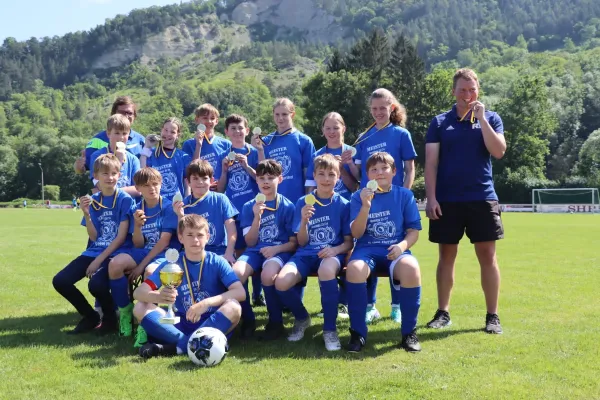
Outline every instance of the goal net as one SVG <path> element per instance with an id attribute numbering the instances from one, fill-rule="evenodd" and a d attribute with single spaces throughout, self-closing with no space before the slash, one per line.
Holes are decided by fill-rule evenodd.
<path id="1" fill-rule="evenodd" d="M 600 212 L 600 203 L 599 192 L 597 188 L 565 188 L 561 189 L 532 189 L 532 204 L 534 212 L 551 213 L 593 213 Z"/>

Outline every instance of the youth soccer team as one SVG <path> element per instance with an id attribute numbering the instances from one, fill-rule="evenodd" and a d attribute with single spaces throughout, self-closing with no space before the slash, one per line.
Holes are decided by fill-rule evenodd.
<path id="1" fill-rule="evenodd" d="M 417 241 L 422 221 L 411 188 L 415 176 L 414 161 L 416 154 L 406 123 L 406 111 L 390 91 L 379 88 L 370 95 L 369 106 L 374 122 L 351 146 L 344 143 L 345 123 L 339 113 L 330 112 L 322 119 L 322 132 L 328 144 L 316 151 L 311 139 L 294 127 L 295 105 L 287 98 L 278 99 L 272 108 L 276 131 L 264 136 L 255 131 L 248 145 L 249 123 L 242 115 L 229 115 L 224 123 L 227 140 L 214 134 L 220 117 L 217 108 L 205 103 L 195 110 L 195 122 L 205 126 L 178 148 L 182 125 L 176 117 L 164 121 L 159 142 L 148 140 L 130 128 L 137 112 L 131 98 L 117 98 L 105 130 L 94 137 L 74 167 L 81 172 L 89 168 L 94 192 L 79 199 L 89 240 L 86 250 L 53 277 L 53 287 L 75 307 L 82 318 L 70 334 L 94 331 L 132 337 L 136 320 L 135 344 L 143 358 L 187 353 L 187 339 L 198 327 L 214 327 L 230 337 L 237 326 L 242 340 L 258 335 L 263 341 L 286 337 L 290 341 L 301 341 L 312 320 L 303 303 L 303 289 L 309 276 L 318 275 L 321 298 L 324 345 L 329 352 L 342 349 L 336 326 L 337 317 L 350 319 L 349 352 L 359 352 L 365 346 L 369 324 L 381 317 L 375 306 L 378 272 L 388 274 L 392 296 L 391 318 L 402 326 L 400 346 L 411 353 L 422 350 L 416 332 L 421 293 L 420 265 L 410 249 Z M 447 246 L 456 246 L 465 231 L 477 249 L 503 237 L 502 227 L 491 177 L 490 154 L 496 156 L 502 146 L 490 147 L 492 133 L 504 142 L 501 119 L 477 100 L 478 82 L 474 72 L 463 68 L 454 77 L 453 93 L 458 101 L 451 111 L 435 117 L 427 134 L 427 166 L 435 165 L 433 184 L 427 181 L 428 215 L 431 219 L 430 240 L 440 244 L 440 255 Z M 451 282 L 440 282 L 440 270 L 448 271 L 441 257 L 438 267 L 439 308 L 428 327 L 440 328 L 451 324 L 448 311 Z M 180 250 L 178 264 L 184 272 L 181 285 L 161 287 L 160 270 L 169 263 L 164 256 L 168 249 Z M 497 312 L 499 272 L 497 285 L 483 285 L 488 309 L 485 330 L 491 333 L 502 333 Z M 260 306 L 262 289 L 269 319 L 263 331 L 258 333 L 250 297 Z M 459 169 L 466 175 L 453 183 L 453 195 L 462 190 L 458 200 L 449 195 L 443 175 Z M 180 321 L 176 324 L 162 324 L 163 304 L 173 304 Z M 92 306 L 74 284 L 87 276 L 89 292 L 95 297 L 97 307 Z M 292 330 L 286 334 L 283 321 L 284 308 L 296 318 Z M 463 152 L 460 157 L 477 159 L 456 165 L 451 150 Z M 249 296 L 248 281 L 253 278 L 253 296 Z M 131 282 L 142 281 L 131 294 Z M 498 268 L 493 246 L 494 267 Z"/>

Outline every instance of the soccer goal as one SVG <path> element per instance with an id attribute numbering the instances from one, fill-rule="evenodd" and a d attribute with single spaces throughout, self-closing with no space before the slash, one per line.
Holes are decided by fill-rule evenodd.
<path id="1" fill-rule="evenodd" d="M 550 189 L 532 189 L 532 204 L 534 212 L 551 213 L 595 213 L 600 212 L 600 201 L 598 188 L 572 188 Z"/>

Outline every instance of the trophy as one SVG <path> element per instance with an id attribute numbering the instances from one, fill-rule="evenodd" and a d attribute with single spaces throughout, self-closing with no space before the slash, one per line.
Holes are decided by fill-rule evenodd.
<path id="1" fill-rule="evenodd" d="M 378 184 L 376 180 L 371 180 L 367 183 L 366 187 L 371 190 L 374 191 L 376 191 L 378 188 Z"/>
<path id="2" fill-rule="evenodd" d="M 314 206 L 315 202 L 316 204 L 316 199 L 314 195 L 312 194 L 307 194 L 305 198 L 305 202 L 307 205 Z"/>
<path id="3" fill-rule="evenodd" d="M 179 257 L 179 252 L 173 248 L 166 251 L 166 258 L 169 263 L 162 268 L 159 274 L 160 276 L 160 280 L 163 286 L 171 288 L 177 288 L 182 282 L 184 272 L 180 266 L 176 263 Z M 167 314 L 158 321 L 162 324 L 178 324 L 181 318 L 174 315 L 173 304 L 169 304 Z M 191 291 L 191 284 L 190 289 Z"/>

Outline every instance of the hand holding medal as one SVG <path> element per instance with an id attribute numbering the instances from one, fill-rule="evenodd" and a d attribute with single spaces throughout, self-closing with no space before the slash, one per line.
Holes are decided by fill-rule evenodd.
<path id="1" fill-rule="evenodd" d="M 263 147 L 264 143 L 262 140 L 261 135 L 262 131 L 260 127 L 255 127 L 253 130 L 253 135 L 251 141 L 253 146 L 259 150 L 263 150 Z"/>

